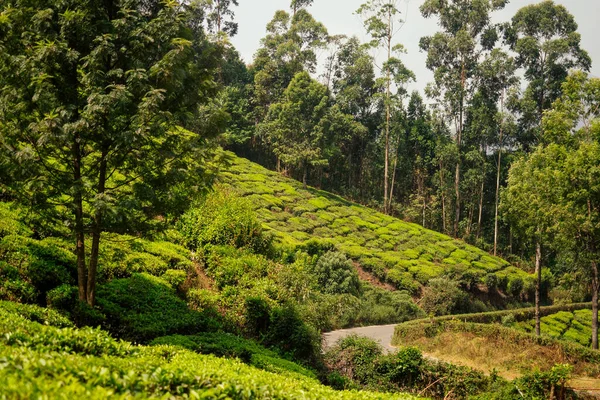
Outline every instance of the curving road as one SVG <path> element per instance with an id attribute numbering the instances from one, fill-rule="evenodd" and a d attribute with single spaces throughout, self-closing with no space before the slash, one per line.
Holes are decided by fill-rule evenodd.
<path id="1" fill-rule="evenodd" d="M 367 337 L 375 340 L 379 342 L 387 353 L 395 352 L 397 349 L 391 345 L 391 342 L 394 330 L 397 324 L 393 324 L 389 325 L 373 326 L 345 329 L 325 333 L 322 335 L 323 339 L 322 346 L 324 351 L 325 351 L 334 345 L 336 341 L 347 336 L 354 334 Z"/>

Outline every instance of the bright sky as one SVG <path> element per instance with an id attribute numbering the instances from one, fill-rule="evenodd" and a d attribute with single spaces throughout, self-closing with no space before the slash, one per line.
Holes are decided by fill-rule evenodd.
<path id="1" fill-rule="evenodd" d="M 418 89 L 422 92 L 428 82 L 432 81 L 432 74 L 425 66 L 426 55 L 421 52 L 418 45 L 421 37 L 435 33 L 438 29 L 436 20 L 423 18 L 418 9 L 424 0 L 401 0 L 400 7 L 403 11 L 403 19 L 407 22 L 397 36 L 397 41 L 405 46 L 407 53 L 403 57 L 404 63 L 416 74 L 417 82 L 409 87 L 410 90 Z M 247 63 L 251 63 L 255 52 L 260 47 L 260 39 L 265 36 L 265 28 L 277 9 L 289 9 L 290 0 L 239 0 L 240 6 L 236 8 L 236 19 L 239 24 L 239 33 L 231 40 Z M 359 17 L 353 14 L 365 0 L 315 0 L 313 5 L 309 10 L 319 22 L 323 22 L 331 35 L 335 34 L 356 35 L 364 41 L 366 37 Z M 592 74 L 600 77 L 600 0 L 554 0 L 563 5 L 575 16 L 582 38 L 582 47 L 588 51 L 593 61 Z M 512 0 L 505 9 L 493 15 L 494 22 L 509 21 L 519 8 L 529 4 L 537 3 L 537 0 Z M 325 52 L 319 55 L 321 62 L 329 55 Z"/>

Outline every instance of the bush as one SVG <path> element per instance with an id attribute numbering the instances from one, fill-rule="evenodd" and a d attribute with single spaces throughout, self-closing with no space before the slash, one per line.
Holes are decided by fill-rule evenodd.
<path id="1" fill-rule="evenodd" d="M 316 378 L 314 372 L 282 358 L 276 353 L 267 349 L 255 342 L 238 337 L 230 334 L 216 333 L 203 333 L 198 335 L 188 336 L 175 335 L 158 338 L 152 341 L 150 345 L 171 345 L 178 346 L 203 354 L 212 354 L 220 357 L 237 358 L 243 362 L 261 369 L 278 373 L 285 372 L 295 374 L 299 374 L 311 378 Z"/>
<path id="2" fill-rule="evenodd" d="M 0 260 L 0 300 L 6 300 L 26 303 L 30 303 L 35 301 L 37 297 L 37 292 L 34 286 L 26 279 L 25 274 L 21 274 L 18 269 Z"/>
<path id="3" fill-rule="evenodd" d="M 263 298 L 257 297 L 250 297 L 245 300 L 246 318 L 246 328 L 249 334 L 255 337 L 259 337 L 268 331 L 270 324 L 270 318 L 271 308 L 267 302 Z"/>
<path id="4" fill-rule="evenodd" d="M 104 327 L 117 336 L 129 340 L 137 342 L 147 342 L 157 337 L 178 333 L 183 334 L 190 334 L 203 331 L 218 329 L 221 325 L 214 317 L 197 311 L 190 310 L 184 301 L 179 298 L 169 284 L 163 280 L 146 274 L 135 274 L 130 278 L 114 280 L 99 287 L 97 295 L 97 303 L 101 312 L 107 316 Z"/>
<path id="5" fill-rule="evenodd" d="M 198 204 L 192 207 L 187 213 L 183 215 L 178 225 L 179 230 L 184 238 L 186 246 L 193 250 L 200 248 L 208 244 L 232 246 L 239 248 L 248 248 L 260 253 L 267 253 L 270 249 L 270 240 L 264 235 L 261 224 L 257 219 L 249 203 L 244 199 L 237 197 L 227 190 L 220 189 L 208 195 Z"/>
<path id="6" fill-rule="evenodd" d="M 424 289 L 424 295 L 421 301 L 421 306 L 424 311 L 431 315 L 438 316 L 451 314 L 459 312 L 465 309 L 468 303 L 468 295 L 460 289 L 457 282 L 439 278 L 430 280 L 428 287 Z"/>
<path id="7" fill-rule="evenodd" d="M 499 288 L 499 283 L 500 283 L 497 275 L 493 273 L 488 273 L 490 274 L 487 274 L 484 280 L 484 282 L 489 291 L 493 291 Z"/>
<path id="8" fill-rule="evenodd" d="M 524 282 L 522 278 L 517 276 L 518 277 L 511 277 L 508 282 L 507 289 L 508 293 L 512 296 L 516 298 L 520 297 L 524 287 Z"/>
<path id="9" fill-rule="evenodd" d="M 325 355 L 325 362 L 329 369 L 336 371 L 345 377 L 362 385 L 367 385 L 375 379 L 375 364 L 377 359 L 383 354 L 383 350 L 379 343 L 369 338 L 363 337 L 356 335 L 350 335 L 339 340 Z"/>
<path id="10" fill-rule="evenodd" d="M 161 280 L 162 279 L 170 284 L 174 288 L 178 288 L 186 281 L 187 275 L 185 271 L 169 269 L 161 276 Z"/>
<path id="11" fill-rule="evenodd" d="M 347 293 L 358 296 L 360 292 L 360 283 L 358 275 L 351 261 L 346 258 L 346 256 L 338 252 L 330 251 L 319 258 L 314 268 L 314 274 L 321 289 L 324 293 L 338 294 Z"/>
<path id="12" fill-rule="evenodd" d="M 295 306 L 291 304 L 286 304 L 272 310 L 269 323 L 269 328 L 263 339 L 263 343 L 267 345 L 279 349 L 282 354 L 288 354 L 294 359 L 305 361 L 311 364 L 315 363 L 319 358 L 321 346 L 321 338 L 318 332 L 304 322 Z"/>

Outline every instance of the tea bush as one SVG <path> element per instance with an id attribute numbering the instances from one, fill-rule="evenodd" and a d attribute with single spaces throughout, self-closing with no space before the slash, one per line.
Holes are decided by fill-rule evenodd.
<path id="1" fill-rule="evenodd" d="M 248 248 L 256 252 L 263 253 L 268 251 L 270 246 L 269 239 L 264 235 L 261 225 L 258 221 L 248 201 L 234 195 L 230 190 L 218 189 L 208 195 L 181 217 L 178 226 L 187 247 L 194 250 L 209 244 L 231 246 L 239 248 Z"/>
<path id="2" fill-rule="evenodd" d="M 255 363 L 265 369 L 284 370 L 282 374 L 270 372 L 246 365 L 234 360 L 199 354 L 177 347 L 159 345 L 151 347 L 136 346 L 112 339 L 106 332 L 95 329 L 58 328 L 31 321 L 11 310 L 12 306 L 2 302 L 0 307 L 0 398 L 84 398 L 88 399 L 123 398 L 220 398 L 247 399 L 294 398 L 317 399 L 412 399 L 408 394 L 386 394 L 356 391 L 336 391 L 322 385 L 310 376 L 310 372 L 283 360 L 267 357 L 268 351 L 259 348 Z M 36 314 L 53 314 L 53 312 L 16 305 L 15 309 Z M 308 372 L 309 376 L 299 373 Z"/>
<path id="3" fill-rule="evenodd" d="M 419 295 L 422 287 L 428 285 L 430 280 L 452 273 L 462 286 L 472 288 L 485 281 L 486 274 L 496 274 L 498 278 L 498 288 L 506 292 L 506 285 L 502 285 L 501 281 L 524 279 L 531 275 L 499 258 L 491 256 L 484 251 L 449 237 L 385 215 L 368 208 L 354 204 L 335 195 L 310 188 L 305 190 L 300 183 L 229 153 L 233 163 L 229 171 L 221 173 L 220 178 L 223 185 L 248 200 L 248 204 L 256 213 L 264 228 L 274 235 L 278 247 L 284 247 L 288 255 L 297 249 L 320 255 L 326 252 L 314 247 L 315 242 L 326 243 L 362 266 L 380 280 L 391 284 L 414 295 Z M 518 300 L 522 292 L 511 286 Z M 269 187 L 265 188 L 263 182 L 269 181 Z"/>
<path id="4" fill-rule="evenodd" d="M 118 337 L 128 340 L 141 343 L 147 342 L 157 337 L 178 333 L 183 334 L 189 334 L 209 330 L 217 330 L 221 325 L 220 321 L 209 315 L 198 311 L 190 310 L 185 302 L 177 296 L 175 291 L 165 280 L 146 274 L 134 274 L 130 278 L 122 279 L 116 279 L 99 287 L 97 294 L 97 303 L 100 310 L 106 317 L 105 328 Z"/>
<path id="5" fill-rule="evenodd" d="M 313 269 L 314 274 L 320 287 L 325 293 L 338 294 L 346 293 L 358 296 L 360 291 L 360 284 L 358 275 L 351 261 L 346 258 L 346 256 L 338 252 L 329 251 L 320 257 Z"/>
<path id="6" fill-rule="evenodd" d="M 204 333 L 191 336 L 169 336 L 158 338 L 152 341 L 150 345 L 175 345 L 183 347 L 201 354 L 212 354 L 220 357 L 233 358 L 239 359 L 243 362 L 261 369 L 277 373 L 286 373 L 293 376 L 297 374 L 311 378 L 316 379 L 316 373 L 293 362 L 282 358 L 276 353 L 263 347 L 256 343 L 230 334 L 216 333 Z"/>

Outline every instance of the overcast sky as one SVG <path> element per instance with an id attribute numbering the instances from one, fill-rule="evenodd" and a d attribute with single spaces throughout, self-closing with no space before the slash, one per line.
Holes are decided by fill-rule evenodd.
<path id="1" fill-rule="evenodd" d="M 424 0 L 401 0 L 400 5 L 406 23 L 397 36 L 397 41 L 405 46 L 407 53 L 402 57 L 405 64 L 416 73 L 417 82 L 409 87 L 410 90 L 418 89 L 422 92 L 427 83 L 432 81 L 432 74 L 425 66 L 425 54 L 420 51 L 418 44 L 421 37 L 433 34 L 438 30 L 436 19 L 425 19 L 420 15 L 419 8 Z M 260 39 L 265 36 L 265 28 L 277 9 L 288 9 L 290 0 L 239 0 L 240 5 L 236 9 L 236 19 L 239 24 L 239 33 L 231 40 L 247 63 L 251 63 L 255 52 L 260 45 Z M 319 22 L 323 22 L 331 35 L 336 34 L 355 35 L 366 41 L 366 37 L 361 21 L 354 13 L 365 0 L 315 0 L 313 5 L 309 10 Z M 588 51 L 593 61 L 592 74 L 600 77 L 600 0 L 555 0 L 556 3 L 563 4 L 574 16 L 579 26 L 579 31 L 582 36 L 582 47 Z M 509 21 L 518 9 L 526 5 L 540 2 L 535 0 L 512 0 L 504 10 L 494 13 L 493 18 L 495 22 Z M 320 61 L 324 60 L 328 55 L 324 52 L 320 57 Z"/>

